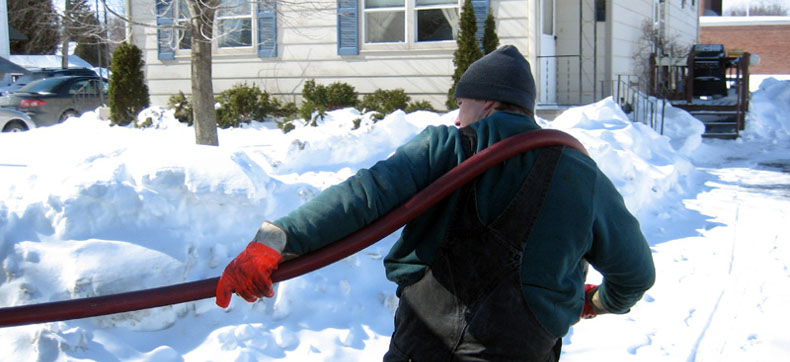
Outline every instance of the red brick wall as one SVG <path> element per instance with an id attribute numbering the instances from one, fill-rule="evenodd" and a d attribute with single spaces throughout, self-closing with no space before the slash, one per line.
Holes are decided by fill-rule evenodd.
<path id="1" fill-rule="evenodd" d="M 725 50 L 740 49 L 760 56 L 760 65 L 750 67 L 750 74 L 790 74 L 790 25 L 754 25 L 744 26 L 733 25 L 729 26 L 701 26 L 699 34 L 701 44 L 724 44 Z"/>

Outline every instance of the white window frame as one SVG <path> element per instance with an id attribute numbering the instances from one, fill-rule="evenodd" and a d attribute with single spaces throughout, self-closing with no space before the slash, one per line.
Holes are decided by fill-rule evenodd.
<path id="1" fill-rule="evenodd" d="M 215 16 L 214 25 L 214 35 L 216 38 L 212 43 L 212 49 L 215 54 L 221 54 L 236 53 L 240 52 L 247 53 L 256 52 L 255 48 L 257 43 L 257 24 L 255 13 L 255 1 L 244 0 L 240 0 L 238 5 L 247 7 L 247 12 L 239 14 L 232 14 L 221 16 L 224 4 L 220 6 Z M 250 44 L 244 46 L 220 47 L 219 43 L 221 39 L 226 34 L 219 34 L 219 24 L 223 21 L 242 20 L 244 19 L 248 19 L 250 23 Z M 233 31 L 241 31 L 240 29 L 236 29 Z"/>
<path id="2" fill-rule="evenodd" d="M 460 14 L 463 4 L 463 0 L 459 0 L 454 4 L 445 4 L 417 6 L 416 0 L 404 0 L 404 6 L 375 8 L 369 9 L 365 9 L 365 0 L 359 0 L 360 18 L 359 28 L 361 41 L 360 48 L 361 51 L 381 51 L 404 50 L 415 50 L 454 49 L 456 46 L 456 39 L 433 41 L 417 41 L 417 11 L 422 10 L 457 8 L 460 20 Z M 404 29 L 405 39 L 403 42 L 395 42 L 371 43 L 367 42 L 367 33 L 366 24 L 367 18 L 366 14 L 373 12 L 392 11 L 397 11 L 400 10 L 405 11 Z"/>
<path id="3" fill-rule="evenodd" d="M 212 55 L 246 55 L 257 54 L 258 30 L 258 24 L 255 9 L 257 4 L 255 0 L 244 0 L 240 4 L 249 8 L 249 12 L 242 14 L 220 16 L 220 12 L 222 5 L 218 8 L 215 17 L 213 30 L 215 39 L 212 40 Z M 251 43 L 249 46 L 230 47 L 219 47 L 221 33 L 219 35 L 219 24 L 222 20 L 243 19 L 246 18 L 250 19 Z M 181 33 L 184 31 L 176 28 L 174 32 L 175 40 L 176 56 L 191 56 L 191 48 L 180 48 Z M 173 3 L 175 7 L 173 17 L 175 24 L 180 24 L 184 22 L 189 22 L 190 15 L 182 16 L 179 3 L 186 0 L 174 0 Z"/>

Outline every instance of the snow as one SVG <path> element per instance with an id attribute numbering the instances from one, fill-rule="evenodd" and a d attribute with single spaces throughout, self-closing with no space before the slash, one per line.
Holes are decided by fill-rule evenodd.
<path id="1" fill-rule="evenodd" d="M 62 68 L 62 55 L 10 55 L 9 60 L 27 69 L 48 68 Z M 69 54 L 68 59 L 68 67 L 81 67 L 92 68 L 92 65 L 78 56 L 73 54 Z"/>
<path id="2" fill-rule="evenodd" d="M 261 221 L 277 219 L 331 185 L 384 158 L 427 125 L 452 124 L 456 113 L 395 112 L 378 122 L 352 108 L 334 111 L 316 127 L 300 126 L 285 135 L 270 122 L 219 131 L 219 147 L 194 145 L 194 130 L 174 120 L 171 110 L 152 106 L 139 117 L 153 119 L 158 128 L 142 129 L 111 127 L 92 112 L 58 125 L 0 136 L 0 306 L 14 306 L 131 291 L 215 277 L 250 240 Z M 790 82 L 768 78 L 752 95 L 746 130 L 738 140 L 701 140 L 702 124 L 679 108 L 668 108 L 664 136 L 641 124 L 631 123 L 611 99 L 568 110 L 552 122 L 538 120 L 543 127 L 564 130 L 578 138 L 625 197 L 627 206 L 638 218 L 652 249 L 657 268 L 657 283 L 627 315 L 607 315 L 578 323 L 564 338 L 562 361 L 763 361 L 780 359 L 790 353 L 790 339 L 783 329 L 789 322 L 790 240 L 781 225 L 787 222 L 790 198 Z M 0 361 L 173 361 L 238 360 L 359 361 L 380 360 L 387 349 L 396 302 L 395 285 L 385 280 L 382 259 L 397 236 L 391 235 L 376 244 L 323 269 L 278 284 L 275 298 L 249 304 L 234 296 L 229 309 L 221 309 L 210 299 L 115 315 L 0 329 Z M 600 281 L 600 275 L 591 272 L 589 282 Z M 352 127 L 355 119 L 361 119 L 359 130 Z"/>

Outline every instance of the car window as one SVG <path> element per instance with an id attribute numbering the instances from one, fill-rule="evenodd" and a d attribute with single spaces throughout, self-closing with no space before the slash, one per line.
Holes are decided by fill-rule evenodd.
<path id="1" fill-rule="evenodd" d="M 42 92 L 52 92 L 54 88 L 58 86 L 62 81 L 61 79 L 53 78 L 43 79 L 32 82 L 24 86 L 19 89 L 20 92 L 29 92 L 33 93 Z"/>
<path id="2" fill-rule="evenodd" d="M 17 78 L 15 82 L 21 85 L 24 85 L 36 80 L 41 79 L 45 77 L 45 74 L 36 73 L 32 73 L 30 74 L 25 74 Z"/>
<path id="3" fill-rule="evenodd" d="M 69 91 L 68 93 L 73 95 L 76 94 L 97 94 L 95 88 L 92 84 L 88 79 L 83 79 L 85 80 L 80 80 L 74 83 L 69 87 Z"/>

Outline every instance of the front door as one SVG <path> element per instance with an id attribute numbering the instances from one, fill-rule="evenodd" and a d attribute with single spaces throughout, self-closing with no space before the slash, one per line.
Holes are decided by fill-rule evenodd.
<path id="1" fill-rule="evenodd" d="M 557 67 L 556 56 L 555 21 L 555 0 L 541 0 L 540 48 L 538 60 L 539 66 L 539 78 L 538 93 L 540 94 L 539 103 L 548 104 L 556 104 L 556 77 Z"/>

